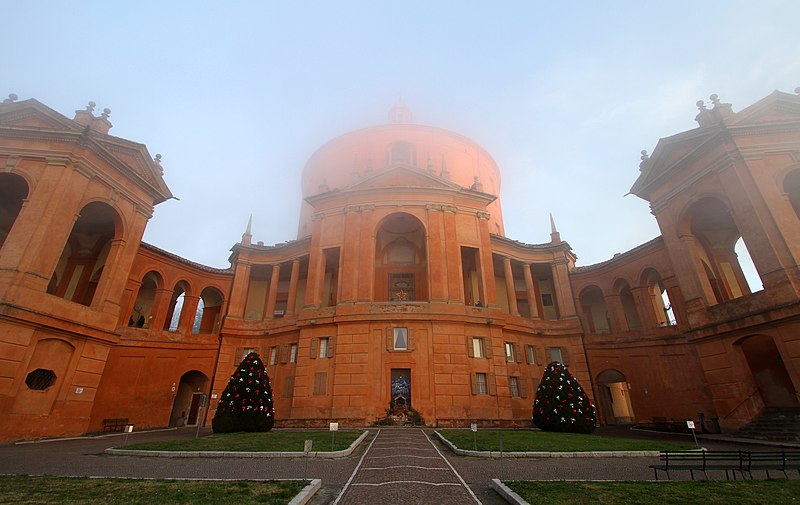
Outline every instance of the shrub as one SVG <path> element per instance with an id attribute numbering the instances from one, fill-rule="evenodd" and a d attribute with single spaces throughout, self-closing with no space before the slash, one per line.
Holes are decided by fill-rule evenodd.
<path id="1" fill-rule="evenodd" d="M 533 424 L 543 431 L 568 432 L 589 434 L 594 431 L 596 422 L 596 413 L 595 408 L 578 382 L 564 365 L 555 361 L 547 366 L 536 392 L 533 413 Z"/>
<path id="2" fill-rule="evenodd" d="M 231 377 L 220 398 L 212 423 L 213 433 L 248 432 L 262 432 L 271 430 L 274 424 L 274 412 L 271 383 L 265 368 L 257 353 L 249 353 L 243 360 Z"/>

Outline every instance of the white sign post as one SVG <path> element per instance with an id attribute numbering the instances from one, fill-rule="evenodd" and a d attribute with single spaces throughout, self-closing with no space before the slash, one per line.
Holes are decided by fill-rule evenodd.
<path id="1" fill-rule="evenodd" d="M 690 421 L 686 421 L 687 426 L 691 431 L 693 435 L 696 446 L 699 448 L 699 444 L 696 437 L 695 430 L 695 425 L 693 421 L 689 420 Z"/>
<path id="2" fill-rule="evenodd" d="M 329 430 L 331 431 L 332 435 L 331 452 L 335 451 L 334 450 L 335 436 L 335 432 L 338 431 L 339 425 L 338 423 L 331 422 L 329 425 Z"/>
<path id="3" fill-rule="evenodd" d="M 471 423 L 471 424 L 470 428 L 473 434 L 474 450 L 477 451 L 477 441 L 476 437 L 477 431 L 477 423 Z"/>

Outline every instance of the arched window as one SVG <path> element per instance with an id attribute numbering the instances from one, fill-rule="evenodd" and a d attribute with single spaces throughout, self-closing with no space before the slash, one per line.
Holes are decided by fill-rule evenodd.
<path id="1" fill-rule="evenodd" d="M 4 173 L 0 175 L 0 247 L 1 249 L 14 224 L 20 212 L 24 200 L 28 194 L 28 186 L 25 180 L 16 174 Z"/>
<path id="2" fill-rule="evenodd" d="M 188 287 L 185 281 L 180 281 L 174 288 L 172 293 L 165 323 L 164 329 L 173 332 L 178 331 L 178 328 L 184 304 L 185 295 Z"/>
<path id="3" fill-rule="evenodd" d="M 428 299 L 428 287 L 425 236 L 423 224 L 416 218 L 406 213 L 397 213 L 389 216 L 381 223 L 376 234 L 375 271 L 375 300 L 397 302 L 423 301 Z"/>
<path id="4" fill-rule="evenodd" d="M 222 294 L 218 289 L 211 287 L 207 287 L 202 291 L 193 322 L 192 333 L 210 334 L 215 332 L 219 325 L 219 320 L 223 299 Z"/>
<path id="5" fill-rule="evenodd" d="M 635 301 L 629 284 L 623 280 L 619 280 L 615 286 L 616 290 L 619 295 L 627 328 L 627 330 L 635 330 L 641 328 L 641 323 Z"/>
<path id="6" fill-rule="evenodd" d="M 589 286 L 583 290 L 580 296 L 580 303 L 587 320 L 589 327 L 588 329 L 590 333 L 610 333 L 611 327 L 609 320 L 607 307 L 604 295 L 601 289 L 596 286 Z"/>
<path id="7" fill-rule="evenodd" d="M 83 208 L 65 245 L 48 287 L 48 293 L 88 306 L 92 304 L 94 294 L 101 279 L 110 249 L 112 240 L 118 232 L 117 226 L 118 216 L 111 206 L 100 202 L 93 202 Z"/>
<path id="8" fill-rule="evenodd" d="M 144 276 L 128 321 L 128 327 L 149 328 L 152 317 L 153 304 L 155 299 L 156 291 L 163 282 L 160 275 L 157 272 L 151 271 Z"/>
<path id="9" fill-rule="evenodd" d="M 692 205 L 688 214 L 690 232 L 695 238 L 695 253 L 699 258 L 704 271 L 700 272 L 708 283 L 707 293 L 714 298 L 709 300 L 709 304 L 720 303 L 750 294 L 750 290 L 735 250 L 735 246 L 741 235 L 730 211 L 723 202 L 715 198 L 705 198 Z"/>
<path id="10" fill-rule="evenodd" d="M 657 324 L 662 327 L 676 325 L 676 320 L 674 314 L 674 310 L 667 291 L 659 273 L 652 269 L 647 269 L 642 276 L 642 284 L 647 287 L 647 292 L 649 296 L 650 308 L 653 312 Z"/>

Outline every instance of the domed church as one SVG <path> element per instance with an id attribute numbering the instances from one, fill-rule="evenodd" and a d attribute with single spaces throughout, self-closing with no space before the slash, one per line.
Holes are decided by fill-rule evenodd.
<path id="1" fill-rule="evenodd" d="M 313 152 L 302 173 L 302 204 L 297 238 L 277 245 L 253 243 L 250 224 L 232 250 L 229 269 L 210 268 L 141 241 L 156 205 L 170 198 L 160 161 L 144 145 L 110 135 L 110 110 L 96 115 L 93 103 L 68 118 L 35 100 L 11 96 L 0 104 L 0 374 L 0 441 L 107 431 L 129 423 L 138 429 L 209 424 L 219 396 L 236 365 L 252 350 L 261 354 L 272 382 L 277 426 L 370 426 L 390 416 L 400 420 L 413 411 L 428 426 L 530 426 L 534 393 L 547 363 L 565 363 L 597 405 L 602 424 L 706 422 L 710 431 L 734 431 L 774 409 L 800 407 L 800 96 L 777 91 L 737 113 L 714 94 L 709 105 L 698 102 L 697 128 L 661 139 L 651 155 L 644 154 L 631 192 L 649 202 L 663 235 L 598 265 L 575 267 L 576 256 L 551 222 L 551 240 L 542 244 L 526 244 L 505 236 L 501 203 L 501 171 L 490 154 L 474 141 L 452 131 L 414 123 L 411 111 L 402 101 L 391 109 L 387 123 L 343 134 Z M 733 248 L 743 239 L 764 287 L 751 291 Z"/>

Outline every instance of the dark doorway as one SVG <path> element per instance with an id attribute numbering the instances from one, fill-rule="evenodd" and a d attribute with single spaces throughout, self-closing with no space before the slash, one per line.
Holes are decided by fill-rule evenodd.
<path id="1" fill-rule="evenodd" d="M 405 414 L 411 407 L 411 373 L 410 369 L 391 369 L 391 405 L 394 415 Z"/>
<path id="2" fill-rule="evenodd" d="M 597 377 L 597 381 L 601 402 L 606 424 L 610 425 L 621 424 L 630 424 L 635 422 L 630 396 L 625 376 L 619 371 L 613 369 L 609 369 L 600 373 Z"/>
<path id="3" fill-rule="evenodd" d="M 766 407 L 791 407 L 800 405 L 796 391 L 777 347 L 771 337 L 764 335 L 756 335 L 745 339 L 740 344 L 754 379 L 757 385 L 763 401 Z"/>

